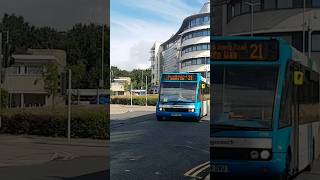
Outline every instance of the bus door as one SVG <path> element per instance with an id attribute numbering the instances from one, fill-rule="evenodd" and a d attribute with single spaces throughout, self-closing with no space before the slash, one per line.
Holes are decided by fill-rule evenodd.
<path id="1" fill-rule="evenodd" d="M 293 157 L 295 168 L 298 172 L 299 171 L 303 170 L 305 167 L 309 165 L 310 161 L 311 144 L 311 140 L 310 136 L 312 136 L 311 125 L 310 123 L 303 123 L 303 118 L 301 117 L 302 113 L 301 112 L 302 108 L 305 108 L 303 104 L 304 98 L 301 93 L 302 93 L 301 90 L 304 85 L 305 82 L 301 81 L 303 82 L 302 84 L 298 85 L 294 82 L 294 99 L 293 97 L 294 105 L 293 119 L 294 123 L 294 159 Z M 297 72 L 303 72 L 302 68 L 300 65 L 296 64 L 295 63 L 293 73 Z M 296 79 L 295 75 L 293 74 L 293 80 L 296 81 L 295 78 Z M 304 72 L 302 75 L 302 79 L 304 79 Z"/>
<path id="2" fill-rule="evenodd" d="M 303 74 L 303 78 L 302 76 L 303 81 L 302 85 L 299 85 L 297 94 L 298 102 L 297 100 L 298 108 L 299 132 L 299 138 L 298 142 L 299 146 L 299 167 L 299 171 L 302 170 L 308 166 L 312 161 L 313 152 L 312 123 L 311 124 L 310 119 L 306 114 L 305 110 L 306 111 L 308 107 L 308 100 L 305 95 L 304 90 L 308 89 L 307 78 L 309 78 L 306 72 L 308 71 L 303 67 L 301 66 L 300 65 L 299 70 Z"/>
<path id="3" fill-rule="evenodd" d="M 294 71 L 299 69 L 297 65 L 292 63 L 291 65 L 290 63 L 290 74 L 291 84 L 293 88 L 292 97 L 292 102 L 291 115 L 293 127 L 293 144 L 292 155 L 291 159 L 293 167 L 294 173 L 298 172 L 299 168 L 299 112 L 298 93 L 298 87 L 294 82 Z"/>
<path id="4" fill-rule="evenodd" d="M 202 103 L 202 116 L 203 116 L 207 115 L 209 110 L 208 106 L 209 106 L 208 102 L 207 98 L 208 99 L 207 95 L 210 93 L 209 90 L 209 88 L 207 84 L 202 82 L 201 81 L 200 93 L 200 99 Z"/>

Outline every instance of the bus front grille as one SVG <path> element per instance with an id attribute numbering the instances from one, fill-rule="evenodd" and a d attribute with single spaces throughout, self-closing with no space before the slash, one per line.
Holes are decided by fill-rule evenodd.
<path id="1" fill-rule="evenodd" d="M 165 108 L 164 111 L 169 112 L 188 112 L 188 109 L 184 108 Z"/>

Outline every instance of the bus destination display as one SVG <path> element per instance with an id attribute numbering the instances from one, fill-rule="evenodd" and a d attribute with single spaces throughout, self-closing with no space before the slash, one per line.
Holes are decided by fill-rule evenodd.
<path id="1" fill-rule="evenodd" d="M 278 58 L 278 42 L 275 40 L 214 40 L 212 43 L 212 59 L 215 61 L 276 61 Z"/>
<path id="2" fill-rule="evenodd" d="M 162 77 L 163 80 L 166 81 L 196 81 L 197 79 L 197 75 L 195 74 L 163 74 Z"/>

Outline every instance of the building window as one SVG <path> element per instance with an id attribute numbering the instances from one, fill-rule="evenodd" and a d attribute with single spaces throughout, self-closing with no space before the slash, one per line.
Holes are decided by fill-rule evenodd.
<path id="1" fill-rule="evenodd" d="M 207 30 L 203 30 L 191 32 L 184 35 L 182 39 L 182 42 L 189 39 L 199 37 L 205 36 L 209 36 L 210 33 L 208 29 Z"/>
<path id="2" fill-rule="evenodd" d="M 240 15 L 240 3 L 236 3 L 234 7 L 235 11 L 234 15 L 236 15 L 234 16 Z"/>
<path id="3" fill-rule="evenodd" d="M 312 37 L 312 51 L 320 51 L 320 34 L 313 34 Z"/>
<path id="4" fill-rule="evenodd" d="M 209 58 L 203 57 L 199 58 L 194 58 L 185 60 L 181 63 L 181 67 L 184 67 L 194 65 L 200 65 L 209 64 Z"/>
<path id="5" fill-rule="evenodd" d="M 184 29 L 186 30 L 187 29 L 199 26 L 210 24 L 210 20 L 209 16 L 205 16 L 203 17 L 199 17 L 192 19 L 188 22 L 187 23 Z"/>
<path id="6" fill-rule="evenodd" d="M 42 72 L 42 67 L 40 66 L 29 66 L 28 69 L 28 74 L 33 75 L 40 75 Z"/>
<path id="7" fill-rule="evenodd" d="M 204 18 L 204 22 L 205 24 L 209 24 L 210 23 L 210 19 L 209 16 L 205 16 Z"/>
<path id="8" fill-rule="evenodd" d="M 195 20 L 191 20 L 191 27 L 194 27 L 196 24 L 196 20 L 194 19 Z"/>
<path id="9" fill-rule="evenodd" d="M 264 4 L 264 9 L 275 9 L 276 7 L 276 0 L 265 0 L 263 6 Z"/>
<path id="10" fill-rule="evenodd" d="M 28 70 L 27 66 L 21 65 L 20 66 L 16 66 L 16 75 L 26 75 L 28 71 Z"/>
<path id="11" fill-rule="evenodd" d="M 292 0 L 278 0 L 278 6 L 279 10 L 281 8 L 292 8 Z"/>
<path id="12" fill-rule="evenodd" d="M 210 44 L 206 43 L 205 44 L 191 45 L 183 48 L 181 52 L 182 55 L 190 52 L 196 51 L 209 50 L 210 48 Z"/>
<path id="13" fill-rule="evenodd" d="M 312 0 L 312 6 L 315 7 L 320 7 L 320 0 Z"/>
<path id="14" fill-rule="evenodd" d="M 242 14 L 250 12 L 250 8 L 248 4 L 245 3 L 250 1 L 247 0 L 248 1 L 243 0 L 245 1 L 242 1 L 241 12 Z"/>
<path id="15" fill-rule="evenodd" d="M 202 59 L 200 58 L 197 59 L 197 64 L 201 64 L 202 63 Z"/>
<path id="16" fill-rule="evenodd" d="M 262 4 L 261 6 L 261 0 L 256 0 L 255 3 L 260 4 L 253 7 L 255 8 L 253 8 L 255 12 L 256 11 L 260 11 L 261 9 Z"/>

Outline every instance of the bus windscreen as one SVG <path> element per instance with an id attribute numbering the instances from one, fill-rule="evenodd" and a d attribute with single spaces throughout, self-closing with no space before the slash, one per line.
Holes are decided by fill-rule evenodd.
<path id="1" fill-rule="evenodd" d="M 161 84 L 160 93 L 160 102 L 164 103 L 171 102 L 195 102 L 196 98 L 197 83 L 195 82 L 165 82 Z"/>

